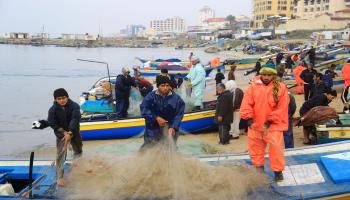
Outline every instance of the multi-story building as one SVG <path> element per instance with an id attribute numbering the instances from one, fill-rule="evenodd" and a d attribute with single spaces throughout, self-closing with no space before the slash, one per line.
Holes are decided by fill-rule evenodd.
<path id="1" fill-rule="evenodd" d="M 172 17 L 174 18 L 170 18 L 163 20 L 154 20 L 150 22 L 150 28 L 154 29 L 157 33 L 182 33 L 186 31 L 185 22 L 185 21 L 183 18 L 179 17 Z"/>
<path id="2" fill-rule="evenodd" d="M 310 19 L 315 18 L 323 14 L 334 15 L 339 11 L 349 8 L 350 8 L 350 0 L 293 0 L 293 7 L 294 5 L 293 14 L 293 18 L 300 19 Z"/>
<path id="3" fill-rule="evenodd" d="M 253 29 L 262 28 L 263 26 L 264 21 L 270 16 L 275 15 L 279 15 L 283 17 L 291 18 L 293 9 L 292 0 L 253 0 L 253 17 L 252 22 L 253 20 L 252 27 Z"/>
<path id="4" fill-rule="evenodd" d="M 209 7 L 208 6 L 204 6 L 203 8 L 199 10 L 199 18 L 201 23 L 205 23 L 209 18 L 215 18 L 215 11 Z"/>
<path id="5" fill-rule="evenodd" d="M 293 15 L 292 20 L 287 21 L 286 27 L 287 31 L 300 30 L 328 29 L 342 29 L 350 26 L 350 0 L 293 0 Z"/>

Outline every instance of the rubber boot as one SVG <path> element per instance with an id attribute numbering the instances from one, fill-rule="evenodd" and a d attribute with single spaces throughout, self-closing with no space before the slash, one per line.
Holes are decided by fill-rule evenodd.
<path id="1" fill-rule="evenodd" d="M 274 172 L 275 177 L 275 181 L 278 182 L 283 181 L 284 180 L 283 173 L 280 171 L 276 171 L 278 172 Z"/>

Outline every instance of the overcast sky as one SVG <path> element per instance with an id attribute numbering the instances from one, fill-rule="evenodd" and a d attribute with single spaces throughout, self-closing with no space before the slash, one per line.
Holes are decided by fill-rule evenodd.
<path id="1" fill-rule="evenodd" d="M 41 32 L 43 26 L 45 27 L 45 31 L 52 34 L 69 33 L 83 33 L 87 32 L 94 33 L 98 33 L 100 26 L 104 34 L 117 33 L 128 24 L 140 24 L 149 27 L 149 22 L 154 19 L 163 19 L 175 16 L 183 17 L 186 21 L 186 25 L 194 25 L 199 23 L 199 9 L 206 5 L 214 9 L 217 17 L 225 17 L 230 14 L 251 16 L 252 0 L 0 0 L 0 33 L 14 32 L 25 32 L 34 33 Z"/>

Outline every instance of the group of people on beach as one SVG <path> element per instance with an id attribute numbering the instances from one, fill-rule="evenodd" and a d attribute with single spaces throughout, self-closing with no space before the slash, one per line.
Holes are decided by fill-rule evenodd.
<path id="1" fill-rule="evenodd" d="M 245 73 L 245 76 L 255 71 L 257 75 L 253 77 L 245 93 L 238 87 L 235 81 L 235 75 L 236 65 L 232 66 L 228 76 L 228 80 L 224 83 L 225 76 L 219 69 L 215 79 L 216 83 L 217 99 L 215 117 L 219 130 L 219 143 L 224 145 L 229 143 L 230 139 L 238 139 L 241 132 L 245 130 L 248 135 L 248 150 L 253 164 L 260 171 L 264 171 L 266 146 L 269 145 L 270 168 L 275 174 L 275 181 L 283 180 L 283 172 L 285 164 L 284 148 L 294 148 L 292 118 L 296 109 L 295 101 L 282 79 L 283 74 L 277 62 L 270 59 L 264 66 L 258 61 L 254 69 Z M 188 87 L 192 88 L 191 96 L 194 100 L 194 110 L 200 110 L 203 106 L 203 99 L 205 87 L 205 71 L 199 58 L 190 56 L 192 66 L 187 76 L 183 80 L 180 74 L 176 79 L 168 74 L 166 70 L 162 70 L 161 74 L 156 77 L 156 90 L 152 89 L 152 84 L 140 76 L 137 69 L 134 77 L 130 77 L 130 71 L 126 68 L 122 68 L 122 74 L 118 75 L 116 79 L 115 95 L 116 99 L 116 111 L 119 118 L 127 118 L 127 109 L 129 105 L 130 90 L 132 86 L 137 87 L 143 92 L 143 99 L 140 106 L 141 114 L 145 121 L 144 143 L 141 148 L 145 149 L 153 146 L 166 136 L 172 137 L 175 143 L 178 136 L 180 124 L 184 114 L 185 102 L 175 91 L 185 80 Z M 54 91 L 54 105 L 49 109 L 48 125 L 52 127 L 57 137 L 57 185 L 64 185 L 63 178 L 63 168 L 68 144 L 72 145 L 75 158 L 82 155 L 82 143 L 79 131 L 80 112 L 79 105 L 69 99 L 66 89 L 60 88 Z M 305 102 L 300 109 L 301 117 L 311 109 L 318 106 L 327 106 L 338 95 L 331 85 L 323 83 L 323 75 L 313 69 L 313 63 L 308 63 L 309 67 L 302 70 L 296 78 L 304 81 Z M 344 108 L 349 109 L 350 62 L 343 66 L 343 76 L 345 80 L 345 89 L 342 96 L 344 100 Z M 309 127 L 304 127 L 304 144 L 310 144 Z M 305 67 L 306 62 L 299 60 L 300 65 L 294 68 L 294 73 L 300 66 Z M 331 67 L 326 74 L 333 75 L 334 71 Z"/>

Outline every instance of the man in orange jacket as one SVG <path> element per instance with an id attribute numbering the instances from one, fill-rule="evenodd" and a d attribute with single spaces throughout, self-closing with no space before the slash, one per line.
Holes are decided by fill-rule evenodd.
<path id="1" fill-rule="evenodd" d="M 295 76 L 296 86 L 296 90 L 297 94 L 303 94 L 304 92 L 304 83 L 303 78 L 302 80 L 300 76 L 302 72 L 306 69 L 307 65 L 307 64 L 303 62 L 304 63 L 302 63 L 293 70 L 293 72 Z"/>
<path id="2" fill-rule="evenodd" d="M 260 71 L 260 76 L 256 77 L 248 88 L 244 95 L 243 101 L 241 106 L 240 113 L 241 118 L 246 120 L 249 127 L 248 132 L 248 148 L 253 165 L 257 167 L 258 170 L 264 171 L 264 167 L 265 161 L 264 157 L 267 144 L 269 144 L 269 152 L 270 168 L 275 174 L 275 181 L 283 181 L 283 176 L 282 172 L 285 165 L 283 131 L 288 131 L 288 110 L 289 100 L 288 91 L 286 85 L 277 78 L 277 69 L 273 66 L 265 66 Z"/>
<path id="3" fill-rule="evenodd" d="M 342 72 L 343 77 L 344 81 L 344 88 L 346 88 L 349 84 L 350 86 L 350 59 L 349 59 L 346 64 L 343 65 Z"/>

